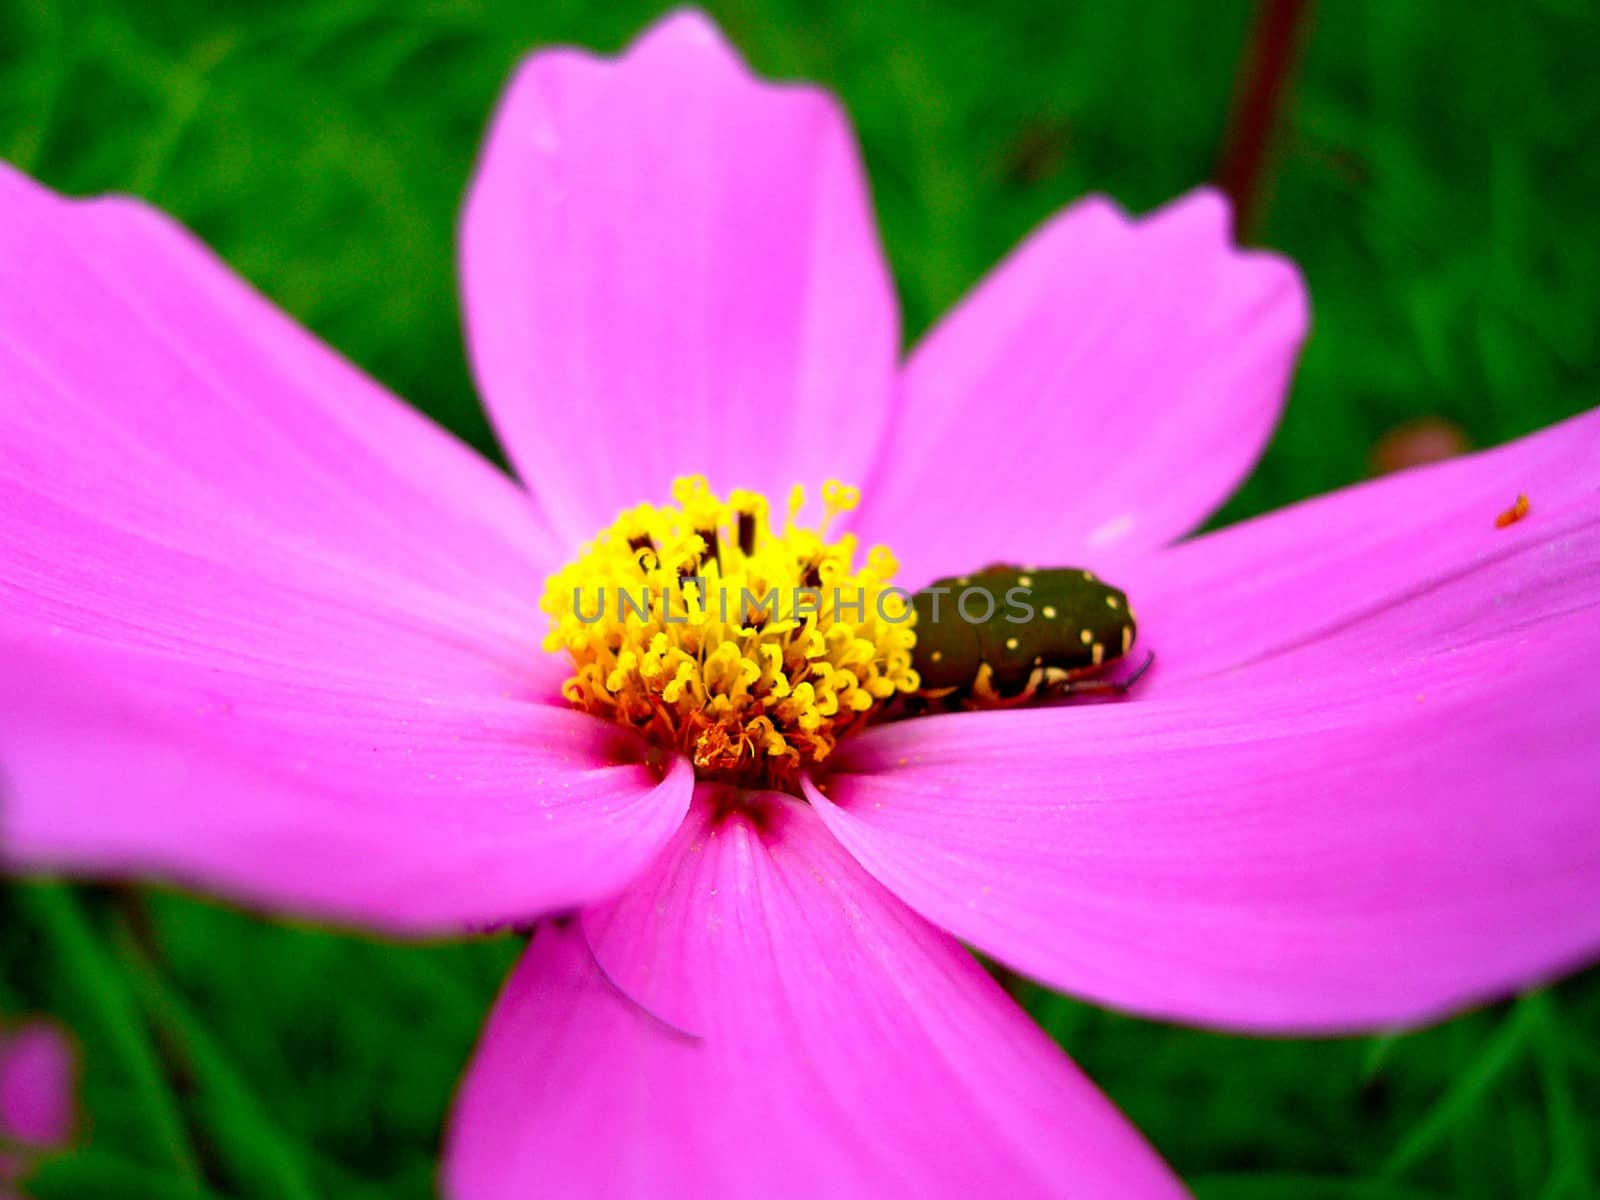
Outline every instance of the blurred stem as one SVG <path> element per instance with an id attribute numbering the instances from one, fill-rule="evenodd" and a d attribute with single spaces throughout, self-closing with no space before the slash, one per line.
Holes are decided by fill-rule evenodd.
<path id="1" fill-rule="evenodd" d="M 1237 79 L 1228 131 L 1219 158 L 1216 181 L 1232 202 L 1236 236 L 1243 242 L 1253 235 L 1263 206 L 1267 169 L 1274 137 L 1290 99 L 1292 78 L 1303 40 L 1311 0 L 1259 0 Z"/>
<path id="2" fill-rule="evenodd" d="M 263 1108 L 210 1031 L 159 969 L 154 937 L 142 904 L 121 906 L 124 919 L 117 945 L 138 996 L 165 1037 L 171 1071 L 187 1082 L 196 1095 L 196 1107 L 214 1114 L 226 1113 L 227 1122 L 213 1122 L 218 1145 L 202 1140 L 200 1149 L 228 1155 L 230 1170 L 211 1170 L 211 1176 L 248 1177 L 267 1194 L 287 1200 L 315 1200 L 307 1168 Z"/>
<path id="3" fill-rule="evenodd" d="M 1446 1135 L 1460 1123 L 1517 1062 L 1526 1048 L 1530 1031 L 1539 1015 L 1536 1001 L 1524 996 L 1514 1003 L 1490 1039 L 1483 1042 L 1476 1055 L 1456 1072 L 1451 1086 L 1405 1136 L 1383 1165 L 1381 1174 L 1388 1177 L 1398 1176 L 1426 1157 Z"/>
<path id="4" fill-rule="evenodd" d="M 161 1069 L 158 1055 L 121 973 L 104 950 L 71 888 L 51 883 L 26 890 L 41 921 L 59 948 L 64 964 L 103 1029 L 139 1099 L 138 1110 L 148 1123 L 148 1134 L 182 1176 L 189 1194 L 204 1193 L 198 1161 L 188 1137 L 178 1101 Z"/>
<path id="5" fill-rule="evenodd" d="M 1593 1195 L 1596 1189 L 1588 1154 L 1588 1137 L 1581 1107 L 1570 1077 L 1570 1065 L 1563 1025 L 1552 998 L 1546 993 L 1536 993 L 1525 999 L 1535 1017 L 1534 1054 L 1544 1094 L 1551 1147 L 1551 1172 L 1542 1196 Z"/>

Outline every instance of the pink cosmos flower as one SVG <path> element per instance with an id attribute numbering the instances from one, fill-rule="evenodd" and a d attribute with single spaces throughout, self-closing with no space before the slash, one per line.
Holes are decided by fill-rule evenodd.
<path id="1" fill-rule="evenodd" d="M 0 1026 L 0 1200 L 14 1196 L 11 1188 L 27 1172 L 36 1153 L 65 1144 L 71 1135 L 74 1112 L 73 1051 L 63 1032 L 47 1022 L 35 1021 L 18 1025 Z"/>
<path id="2" fill-rule="evenodd" d="M 1390 478 L 1184 542 L 1247 472 L 1272 431 L 1307 316 L 1302 286 L 1287 263 L 1230 247 L 1224 203 L 1204 191 L 1139 220 L 1091 198 L 1037 231 L 901 363 L 896 306 L 848 123 L 825 94 L 755 81 L 703 17 L 669 17 L 616 61 L 559 50 L 533 56 L 502 101 L 465 211 L 461 257 L 469 347 L 487 405 L 525 492 L 298 329 L 168 219 L 126 198 L 72 203 L 7 170 L 0 181 L 0 724 L 5 852 L 14 867 L 158 875 L 253 903 L 396 933 L 435 933 L 568 915 L 540 925 L 491 1018 L 452 1119 L 444 1180 L 451 1195 L 1033 1195 L 1140 1198 L 1183 1194 L 1167 1167 L 962 948 L 962 940 L 1044 983 L 1134 1012 L 1252 1031 L 1337 1031 L 1416 1023 L 1575 966 L 1600 947 L 1600 630 L 1600 413 L 1500 449 Z M 671 741 L 695 720 L 732 738 L 797 738 L 798 723 L 726 727 L 690 693 L 631 691 L 647 669 L 633 660 L 574 683 L 574 656 L 542 649 L 541 588 L 598 530 L 692 474 L 771 495 L 836 476 L 864 485 L 848 527 L 895 550 L 908 586 L 998 560 L 1089 566 L 1128 591 L 1157 665 L 1125 701 L 940 715 L 854 729 L 782 793 L 702 770 Z M 656 703 L 664 723 L 641 733 L 568 704 L 567 697 Z M 711 654 L 671 645 L 693 686 L 710 687 Z M 888 658 L 834 679 L 848 699 Z M 1532 501 L 1522 520 L 1495 525 L 1518 492 Z"/>

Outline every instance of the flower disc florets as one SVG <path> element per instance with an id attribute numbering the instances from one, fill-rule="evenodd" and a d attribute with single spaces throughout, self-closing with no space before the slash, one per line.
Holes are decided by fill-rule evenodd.
<path id="1" fill-rule="evenodd" d="M 804 502 L 803 488 L 794 488 L 782 533 L 772 531 L 766 497 L 742 490 L 721 501 L 701 476 L 676 481 L 672 506 L 641 505 L 625 513 L 547 583 L 541 606 L 553 618 L 545 648 L 570 652 L 575 668 L 562 693 L 578 708 L 629 726 L 657 743 L 689 753 L 701 778 L 795 791 L 801 768 L 826 758 L 840 738 L 861 726 L 890 697 L 918 688 L 912 661 L 915 615 L 907 591 L 890 586 L 897 565 L 887 549 L 873 546 L 860 568 L 853 564 L 858 540 L 850 533 L 828 541 L 826 528 L 835 515 L 858 504 L 857 490 L 830 481 L 822 490 L 825 514 L 816 530 L 795 524 Z"/>

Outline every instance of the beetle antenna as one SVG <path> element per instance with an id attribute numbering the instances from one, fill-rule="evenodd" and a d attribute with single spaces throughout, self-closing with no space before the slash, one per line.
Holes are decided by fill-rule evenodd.
<path id="1" fill-rule="evenodd" d="M 1068 680 L 1058 686 L 1054 691 L 1054 695 L 1062 697 L 1087 693 L 1123 695 L 1130 691 L 1144 675 L 1154 662 L 1154 651 L 1147 653 L 1145 660 L 1126 678 L 1116 680 L 1095 678 Z"/>
<path id="2" fill-rule="evenodd" d="M 1145 660 L 1132 674 L 1118 684 L 1121 691 L 1125 692 L 1132 688 L 1144 675 L 1153 664 L 1155 655 L 1153 651 L 1148 651 Z"/>

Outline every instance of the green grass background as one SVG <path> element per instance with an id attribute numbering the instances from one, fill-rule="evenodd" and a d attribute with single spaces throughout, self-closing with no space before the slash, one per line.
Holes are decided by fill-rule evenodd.
<path id="1" fill-rule="evenodd" d="M 656 12 L 655 4 L 429 0 L 0 2 L 0 154 L 67 192 L 134 191 L 179 216 L 285 308 L 424 410 L 486 450 L 491 443 L 462 359 L 452 265 L 453 221 L 487 111 L 517 57 L 551 40 L 614 50 Z M 1233 520 L 1364 477 L 1375 438 L 1407 418 L 1442 414 L 1486 446 L 1595 404 L 1600 202 L 1600 8 L 1587 0 L 1468 4 L 1325 0 L 1313 20 L 1269 175 L 1258 239 L 1295 257 L 1309 278 L 1316 320 L 1286 419 L 1260 469 L 1223 515 Z M 33 884 L 0 889 L 0 1012 L 50 1011 L 71 1025 L 83 1046 L 86 1127 L 80 1148 L 39 1175 L 45 1197 L 400 1197 L 429 1195 L 448 1098 L 515 945 L 395 946 L 274 923 L 168 893 Z M 1213 172 L 1252 10 L 1245 1 L 945 4 L 745 0 L 712 8 L 762 72 L 817 79 L 840 92 L 858 125 L 911 336 L 917 334 L 1040 218 L 1090 189 L 1148 209 Z M 1410 1035 L 1326 1041 L 1236 1039 L 1131 1020 L 1036 990 L 1022 998 L 1205 1198 L 1574 1198 L 1600 1195 L 1600 974 L 1593 973 Z"/>

